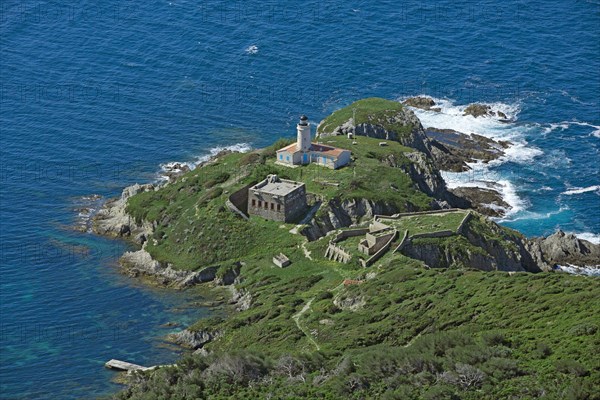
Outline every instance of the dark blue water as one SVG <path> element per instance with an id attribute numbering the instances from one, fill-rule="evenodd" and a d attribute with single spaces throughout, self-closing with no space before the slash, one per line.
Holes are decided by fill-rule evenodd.
<path id="1" fill-rule="evenodd" d="M 180 309 L 196 295 L 149 289 L 119 274 L 114 264 L 125 245 L 67 229 L 76 221 L 78 198 L 87 194 L 116 195 L 126 184 L 154 179 L 160 163 L 176 160 L 192 161 L 215 147 L 246 143 L 259 148 L 282 136 L 292 136 L 297 115 L 305 112 L 315 123 L 332 111 L 362 97 L 379 96 L 394 99 L 425 93 L 443 102 L 442 114 L 418 113 L 426 126 L 452 127 L 512 141 L 516 144 L 505 159 L 493 166 L 476 166 L 470 176 L 445 175 L 449 183 L 475 184 L 495 181 L 514 208 L 502 222 L 531 235 L 549 234 L 557 227 L 597 240 L 600 233 L 600 174 L 598 168 L 600 137 L 600 7 L 597 1 L 548 2 L 544 1 L 440 1 L 428 6 L 421 2 L 307 1 L 300 5 L 292 2 L 82 1 L 66 4 L 50 1 L 2 0 L 0 8 L 1 134 L 1 356 L 0 378 L 2 398 L 76 398 L 103 393 L 115 389 L 101 364 L 112 357 L 148 364 L 173 361 L 177 353 L 160 345 L 160 337 L 174 328 L 160 328 L 167 321 L 187 322 L 206 314 L 205 310 Z M 509 124 L 460 116 L 463 106 L 474 101 L 494 104 L 516 120 Z"/>

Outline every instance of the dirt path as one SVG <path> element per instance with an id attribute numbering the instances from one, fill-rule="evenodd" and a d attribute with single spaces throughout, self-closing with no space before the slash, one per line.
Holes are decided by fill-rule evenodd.
<path id="1" fill-rule="evenodd" d="M 305 256 L 307 258 L 310 260 L 313 260 L 311 256 L 311 252 L 306 248 L 306 245 L 307 241 L 305 240 L 302 244 L 301 246 Z"/>
<path id="2" fill-rule="evenodd" d="M 303 332 L 308 339 L 315 347 L 317 351 L 320 350 L 320 347 L 309 332 L 307 332 L 307 329 L 302 327 L 300 323 L 300 320 L 301 316 L 309 310 L 312 303 L 314 299 L 314 298 L 315 297 L 311 298 L 299 312 L 292 316 L 292 318 L 295 322 L 298 328 L 299 329 Z"/>

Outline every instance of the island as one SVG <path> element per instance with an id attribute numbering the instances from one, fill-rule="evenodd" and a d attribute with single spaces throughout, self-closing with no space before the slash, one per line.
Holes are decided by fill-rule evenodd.
<path id="1" fill-rule="evenodd" d="M 554 272 L 555 265 L 598 265 L 600 246 L 559 231 L 547 238 L 529 238 L 492 220 L 502 201 L 492 189 L 449 190 L 439 169 L 463 171 L 473 159 L 492 160 L 511 144 L 444 129 L 425 130 L 411 107 L 435 108 L 429 98 L 411 98 L 404 103 L 369 97 L 336 111 L 319 123 L 314 136 L 305 115 L 299 119 L 295 139 L 282 138 L 269 147 L 244 153 L 224 151 L 194 169 L 174 173 L 165 184 L 137 184 L 125 189 L 120 198 L 108 201 L 92 220 L 95 233 L 134 241 L 141 248 L 124 254 L 119 261 L 125 273 L 180 290 L 196 285 L 210 285 L 231 292 L 227 316 L 202 319 L 169 338 L 191 351 L 174 365 L 134 369 L 126 376 L 127 386 L 115 397 L 119 399 L 199 398 L 367 398 L 402 399 L 591 398 L 599 392 L 598 344 L 600 283 L 596 278 Z M 495 111 L 474 104 L 466 110 L 481 118 Z"/>

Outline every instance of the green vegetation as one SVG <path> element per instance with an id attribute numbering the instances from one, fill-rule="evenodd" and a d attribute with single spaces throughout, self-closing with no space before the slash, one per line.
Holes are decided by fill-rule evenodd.
<path id="1" fill-rule="evenodd" d="M 271 258 L 275 250 L 291 251 L 299 246 L 305 238 L 287 232 L 294 226 L 252 217 L 249 222 L 241 219 L 230 212 L 225 205 L 228 196 L 245 185 L 262 179 L 272 172 L 282 177 L 305 182 L 309 193 L 319 196 L 325 203 L 330 200 L 366 199 L 391 205 L 399 211 L 429 209 L 431 198 L 419 191 L 408 175 L 395 166 L 410 162 L 403 153 L 411 150 L 393 141 L 387 147 L 379 147 L 376 139 L 360 137 L 354 146 L 344 137 L 333 137 L 328 141 L 337 146 L 351 148 L 355 159 L 350 166 L 334 171 L 314 164 L 301 168 L 289 168 L 275 164 L 275 149 L 288 143 L 284 139 L 266 149 L 246 154 L 232 153 L 220 156 L 217 161 L 185 174 L 175 182 L 155 191 L 140 193 L 129 199 L 127 210 L 138 222 L 144 220 L 156 223 L 157 228 L 146 249 L 157 260 L 173 264 L 174 268 L 192 270 L 218 263 L 233 263 L 243 257 Z M 395 160 L 394 167 L 389 164 L 389 158 Z"/>
<path id="2" fill-rule="evenodd" d="M 456 231 L 460 224 L 467 214 L 467 211 L 458 211 L 450 213 L 418 215 L 401 217 L 400 219 L 383 219 L 381 222 L 394 227 L 400 231 L 408 230 L 410 235 L 442 231 L 448 230 L 452 231 Z"/>
<path id="3" fill-rule="evenodd" d="M 318 129 L 318 133 L 330 133 L 337 127 L 355 118 L 355 126 L 364 123 L 368 123 L 381 126 L 387 130 L 396 132 L 400 136 L 407 134 L 412 131 L 413 126 L 398 122 L 393 118 L 404 108 L 399 102 L 378 98 L 367 98 L 356 101 L 348 106 L 336 111 L 326 118 L 320 125 Z"/>
<path id="4" fill-rule="evenodd" d="M 295 226 L 253 217 L 246 221 L 226 209 L 226 199 L 235 191 L 272 173 L 306 183 L 308 192 L 325 202 L 319 213 L 329 212 L 327 204 L 360 198 L 393 206 L 398 212 L 429 209 L 432 199 L 420 191 L 404 171 L 411 161 L 404 154 L 412 150 L 393 141 L 380 148 L 379 140 L 359 136 L 354 144 L 344 136 L 326 137 L 325 143 L 353 150 L 352 164 L 336 171 L 313 165 L 292 169 L 275 164 L 275 150 L 289 143 L 285 139 L 268 148 L 246 154 L 224 154 L 157 191 L 137 194 L 129 200 L 127 211 L 138 221 L 152 221 L 157 228 L 145 247 L 155 259 L 189 271 L 218 263 L 220 276 L 235 262 L 242 261 L 241 278 L 234 288 L 251 299 L 247 310 L 231 313 L 227 319 L 213 318 L 201 320 L 188 328 L 192 331 L 219 332 L 218 338 L 204 346 L 209 355 L 186 355 L 175 366 L 134 374 L 129 387 L 116 396 L 121 399 L 215 399 L 246 398 L 297 399 L 302 398 L 347 399 L 600 399 L 599 331 L 600 284 L 597 279 L 551 273 L 536 274 L 475 271 L 466 268 L 428 269 L 419 261 L 390 251 L 369 268 L 361 268 L 358 263 L 340 264 L 323 258 L 331 235 L 308 243 L 303 236 L 289 232 Z M 499 226 L 475 213 L 467 228 L 484 242 L 476 245 L 463 236 L 415 239 L 414 244 L 431 244 L 458 260 L 468 253 L 490 256 L 483 247 L 516 249 L 517 232 Z M 357 122 L 378 120 L 381 125 L 402 108 L 401 104 L 380 99 L 364 99 L 329 116 L 323 126 L 328 129 L 351 118 L 355 107 Z M 395 222 L 398 230 L 412 234 L 457 229 L 466 212 L 408 217 Z M 272 264 L 272 257 L 282 251 L 293 263 L 283 270 Z M 356 255 L 357 237 L 340 243 Z"/>
<path id="5" fill-rule="evenodd" d="M 295 263 L 286 269 L 275 268 L 265 260 L 250 263 L 245 267 L 243 288 L 253 294 L 252 307 L 221 322 L 198 321 L 194 329 L 222 330 L 223 338 L 205 346 L 211 356 L 188 355 L 174 368 L 167 368 L 138 378 L 140 383 L 121 393 L 119 398 L 146 399 L 171 398 L 273 398 L 496 399 L 501 398 L 596 399 L 600 389 L 600 366 L 596 355 L 599 344 L 598 323 L 600 284 L 594 279 L 551 273 L 535 275 L 523 273 L 510 276 L 506 273 L 452 270 L 427 270 L 414 260 L 395 255 L 367 270 L 324 263 L 313 263 L 294 254 Z M 366 279 L 364 283 L 345 287 L 341 283 L 343 278 Z M 310 307 L 295 322 L 294 318 L 310 301 Z"/>

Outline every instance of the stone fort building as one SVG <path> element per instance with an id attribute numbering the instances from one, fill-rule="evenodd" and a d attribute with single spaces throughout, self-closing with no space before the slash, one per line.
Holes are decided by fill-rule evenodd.
<path id="1" fill-rule="evenodd" d="M 268 175 L 267 178 L 248 189 L 248 214 L 253 215 L 257 215 L 270 220 L 289 222 L 293 222 L 303 216 L 307 209 L 307 203 L 305 183 L 289 180 L 281 179 L 276 175 Z"/>
<path id="2" fill-rule="evenodd" d="M 348 150 L 311 142 L 311 128 L 306 116 L 302 115 L 297 126 L 297 142 L 277 150 L 277 158 L 276 162 L 281 165 L 289 166 L 304 165 L 315 163 L 332 169 L 336 169 L 348 164 L 351 159 L 351 152 Z"/>

